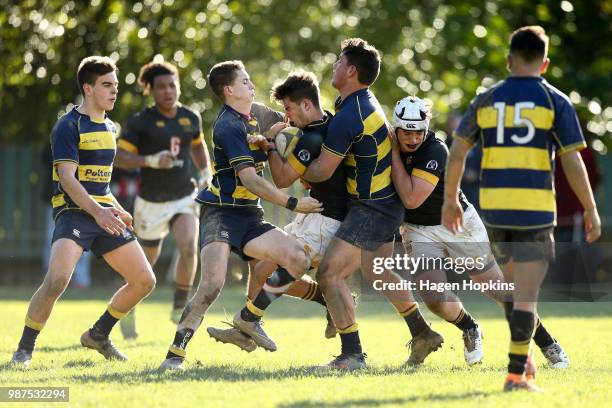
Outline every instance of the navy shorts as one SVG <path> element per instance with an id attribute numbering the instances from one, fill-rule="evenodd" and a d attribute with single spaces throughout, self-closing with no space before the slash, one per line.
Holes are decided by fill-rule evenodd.
<path id="1" fill-rule="evenodd" d="M 110 234 L 101 228 L 96 222 L 94 218 L 85 212 L 78 210 L 66 210 L 59 214 L 55 221 L 55 227 L 52 240 L 54 242 L 59 239 L 64 238 L 72 240 L 87 251 L 91 251 L 98 258 L 136 239 L 135 234 L 126 228 L 120 236 Z"/>
<path id="2" fill-rule="evenodd" d="M 226 207 L 202 205 L 200 213 L 200 250 L 205 246 L 213 242 L 225 242 L 231 245 L 231 250 L 240 256 L 243 260 L 248 261 L 254 258 L 246 256 L 243 252 L 244 246 L 250 241 L 262 235 L 267 232 L 276 228 L 275 226 L 265 221 L 263 209 L 256 207 Z"/>
<path id="3" fill-rule="evenodd" d="M 346 242 L 365 250 L 372 251 L 376 249 L 385 243 L 392 242 L 396 233 L 403 221 L 405 208 L 397 195 L 389 198 L 378 200 L 351 200 L 348 205 L 348 212 L 346 217 L 337 231 L 336 236 Z"/>
<path id="4" fill-rule="evenodd" d="M 543 229 L 525 230 L 519 230 L 496 228 L 487 228 L 492 250 L 496 259 L 499 264 L 505 264 L 512 260 L 516 262 L 529 262 L 543 260 L 552 261 L 555 257 L 555 252 L 553 231 L 553 227 Z"/>

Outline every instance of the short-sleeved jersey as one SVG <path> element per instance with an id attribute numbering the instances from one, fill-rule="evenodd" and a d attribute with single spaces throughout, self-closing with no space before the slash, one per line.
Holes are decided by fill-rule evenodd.
<path id="1" fill-rule="evenodd" d="M 348 96 L 336 106 L 337 111 L 330 124 L 328 131 L 329 135 L 322 148 L 333 154 L 343 158 L 347 177 L 347 189 L 351 198 L 362 200 L 382 199 L 396 195 L 391 176 L 391 144 L 389 139 L 384 112 L 373 94 L 367 89 L 362 89 Z"/>
<path id="2" fill-rule="evenodd" d="M 274 110 L 270 108 L 264 104 L 257 102 L 253 102 L 251 110 L 251 115 L 257 120 L 259 127 L 260 132 L 263 133 L 269 130 L 272 126 L 278 122 L 284 121 L 284 116 L 281 112 Z"/>
<path id="3" fill-rule="evenodd" d="M 555 201 L 553 183 L 553 159 L 555 150 L 560 154 L 570 151 L 582 149 L 586 146 L 575 110 L 566 95 L 550 85 L 542 77 L 510 77 L 477 96 L 472 102 L 454 135 L 474 144 L 481 138 L 483 150 L 481 165 L 480 202 L 484 222 L 491 227 L 515 229 L 537 229 L 552 226 L 555 222 Z"/>
<path id="4" fill-rule="evenodd" d="M 63 190 L 57 172 L 57 165 L 62 162 L 71 162 L 77 165 L 76 177 L 92 199 L 104 206 L 112 206 L 112 197 L 109 185 L 111 178 L 116 148 L 116 127 L 110 119 L 106 118 L 101 122 L 91 120 L 89 116 L 78 112 L 76 107 L 60 118 L 54 127 L 51 134 L 51 144 L 53 164 L 52 180 L 53 188 L 52 204 L 54 219 L 65 210 L 80 209 Z"/>
<path id="5" fill-rule="evenodd" d="M 446 163 L 448 155 L 448 149 L 445 143 L 436 137 L 434 132 L 429 131 L 427 136 L 421 145 L 415 152 L 407 153 L 400 153 L 400 156 L 408 173 L 412 176 L 422 179 L 435 186 L 432 192 L 418 208 L 405 210 L 405 221 L 412 224 L 431 226 L 432 225 L 441 225 L 441 211 L 444 199 L 444 176 Z M 459 190 L 459 200 L 464 210 L 467 208 L 467 200 L 462 192 Z"/>
<path id="6" fill-rule="evenodd" d="M 158 169 L 146 167 L 141 168 L 141 183 L 139 196 L 148 201 L 157 202 L 172 201 L 192 194 L 196 188 L 192 178 L 194 171 L 191 155 L 191 146 L 203 143 L 202 121 L 199 113 L 184 106 L 179 106 L 175 117 L 169 118 L 161 114 L 155 107 L 150 106 L 130 117 L 123 128 L 118 143 L 118 147 L 130 152 L 144 156 L 154 154 L 164 150 L 169 150 L 176 157 L 174 166 L 169 169 Z"/>
<path id="7" fill-rule="evenodd" d="M 298 174 L 303 175 L 308 167 L 320 154 L 321 148 L 327 137 L 329 124 L 332 117 L 331 113 L 326 112 L 326 116 L 321 120 L 310 123 L 302 129 L 302 134 L 297 141 L 294 149 L 287 159 L 289 164 Z M 310 196 L 321 202 L 324 209 L 322 215 L 339 221 L 343 221 L 346 215 L 349 198 L 346 188 L 346 175 L 344 166 L 338 166 L 329 180 L 318 183 L 311 183 Z"/>
<path id="8" fill-rule="evenodd" d="M 258 175 L 262 177 L 267 159 L 267 153 L 255 145 L 247 142 L 247 136 L 262 133 L 257 118 L 252 115 L 248 116 L 243 115 L 227 105 L 224 105 L 213 125 L 213 179 L 210 185 L 199 193 L 195 200 L 203 204 L 228 207 L 245 206 L 261 207 L 259 197 L 245 188 L 237 174 L 245 166 L 254 166 Z"/>

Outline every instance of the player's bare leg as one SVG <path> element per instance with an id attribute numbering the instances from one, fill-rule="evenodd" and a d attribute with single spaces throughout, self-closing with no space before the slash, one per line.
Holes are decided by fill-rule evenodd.
<path id="1" fill-rule="evenodd" d="M 192 214 L 182 214 L 174 222 L 172 228 L 172 232 L 175 238 L 176 245 L 179 252 L 179 258 L 176 270 L 175 285 L 175 290 L 173 302 L 173 309 L 171 315 L 171 320 L 176 323 L 180 320 L 180 316 L 185 306 L 192 287 L 197 265 L 197 235 L 199 220 Z"/>
<path id="2" fill-rule="evenodd" d="M 136 321 L 136 308 L 133 308 L 130 312 L 119 321 L 120 329 L 124 339 L 135 339 L 138 337 L 138 333 Z M 162 246 L 162 242 L 161 240 L 154 245 L 142 245 L 141 247 L 152 269 L 155 265 L 161 252 Z"/>
<path id="3" fill-rule="evenodd" d="M 305 274 L 310 265 L 310 259 L 298 241 L 281 230 L 273 229 L 250 241 L 244 246 L 243 253 L 248 256 L 275 264 L 279 266 L 270 278 L 271 282 L 265 284 L 258 294 L 248 301 L 244 308 L 234 316 L 233 325 L 252 338 L 261 347 L 269 351 L 276 351 L 276 345 L 266 334 L 261 327 L 260 320 L 265 310 L 274 300 L 287 291 L 290 285 Z"/>
<path id="4" fill-rule="evenodd" d="M 382 290 L 383 295 L 391 302 L 398 312 L 404 319 L 410 331 L 412 338 L 408 344 L 410 351 L 410 355 L 406 363 L 408 366 L 414 366 L 422 364 L 426 357 L 433 352 L 440 348 L 444 340 L 440 334 L 431 329 L 429 325 L 425 320 L 420 311 L 418 305 L 414 300 L 411 291 L 397 290 Z M 372 283 L 374 280 L 379 279 L 386 283 L 392 283 L 398 285 L 401 281 L 401 277 L 396 273 L 385 268 L 381 274 L 374 274 L 374 260 L 377 258 L 385 258 L 393 256 L 393 243 L 389 242 L 382 245 L 374 251 L 363 251 L 362 260 L 362 272 L 366 280 Z"/>
<path id="5" fill-rule="evenodd" d="M 430 311 L 454 325 L 462 331 L 464 344 L 464 360 L 470 365 L 481 362 L 484 356 L 482 340 L 483 338 L 482 331 L 475 319 L 466 311 L 462 303 L 456 295 L 451 291 L 445 291 L 441 292 L 420 290 L 421 298 L 422 298 Z M 433 270 L 419 273 L 416 278 L 417 286 L 419 281 L 427 282 L 434 285 L 447 283 L 446 274 L 443 270 Z"/>
<path id="6" fill-rule="evenodd" d="M 182 364 L 186 355 L 186 349 L 187 345 L 199 327 L 207 310 L 217 298 L 225 282 L 230 251 L 230 244 L 223 242 L 212 242 L 203 247 L 200 253 L 201 271 L 201 278 L 196 292 L 186 305 L 177 327 L 173 343 L 170 347 L 165 360 L 162 364 L 160 369 L 183 369 Z"/>
<path id="7" fill-rule="evenodd" d="M 514 262 L 512 272 L 515 285 L 513 309 L 510 320 L 511 341 L 510 354 L 510 361 L 508 367 L 508 374 L 503 390 L 508 391 L 518 388 L 524 388 L 525 372 L 529 354 L 530 343 L 534 333 L 538 299 L 540 286 L 545 276 L 548 266 L 548 261 L 544 260 L 527 262 Z M 529 389 L 540 390 L 534 385 L 529 385 Z"/>
<path id="8" fill-rule="evenodd" d="M 329 246 L 317 272 L 316 278 L 322 288 L 327 304 L 328 309 L 331 315 L 341 339 L 342 347 L 341 355 L 330 362 L 327 367 L 334 369 L 353 370 L 365 368 L 366 365 L 360 342 L 355 313 L 355 305 L 349 286 L 345 280 L 358 269 L 361 262 L 361 250 L 354 246 L 334 236 Z"/>
<path id="9" fill-rule="evenodd" d="M 75 267 L 83 252 L 83 248 L 70 239 L 61 238 L 54 242 L 51 249 L 49 268 L 41 285 L 32 296 L 26 316 L 24 331 L 17 350 L 13 355 L 12 363 L 26 366 L 30 364 L 37 337 L 47 321 L 57 300 L 63 293 L 68 285 Z"/>
<path id="10" fill-rule="evenodd" d="M 548 331 L 544 326 L 538 314 L 536 312 L 536 320 L 533 338 L 534 342 L 540 349 L 551 368 L 564 369 L 570 366 L 570 360 L 562 347 L 558 342 Z M 473 281 L 481 283 L 498 282 L 514 282 L 513 267 L 513 261 L 504 264 L 502 268 L 496 263 L 486 271 L 482 273 L 470 276 Z M 485 292 L 490 297 L 497 302 L 503 308 L 506 319 L 509 323 L 513 307 L 512 291 L 504 291 L 490 290 Z M 528 363 L 529 372 L 535 373 L 535 367 L 530 356 Z"/>
<path id="11" fill-rule="evenodd" d="M 81 345 L 96 350 L 107 359 L 127 360 L 127 357 L 117 350 L 110 340 L 109 335 L 114 325 L 155 288 L 156 280 L 151 267 L 137 241 L 132 241 L 103 255 L 104 260 L 118 273 L 123 277 L 126 282 L 112 297 L 107 310 L 94 325 L 91 329 L 85 331 L 81 337 Z"/>

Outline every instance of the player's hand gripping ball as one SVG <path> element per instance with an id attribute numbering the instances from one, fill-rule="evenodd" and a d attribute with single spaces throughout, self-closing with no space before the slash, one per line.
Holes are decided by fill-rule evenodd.
<path id="1" fill-rule="evenodd" d="M 275 139 L 275 145 L 278 152 L 281 156 L 286 158 L 290 155 L 298 141 L 302 133 L 300 129 L 296 127 L 286 127 L 278 133 Z"/>

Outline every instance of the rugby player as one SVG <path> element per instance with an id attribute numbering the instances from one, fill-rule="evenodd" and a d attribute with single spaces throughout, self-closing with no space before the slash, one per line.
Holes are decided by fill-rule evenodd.
<path id="1" fill-rule="evenodd" d="M 312 197 L 299 198 L 290 197 L 263 178 L 264 163 L 267 159 L 267 153 L 258 146 L 247 142 L 247 136 L 259 134 L 260 130 L 257 120 L 250 115 L 255 92 L 255 88 L 241 61 L 227 61 L 214 65 L 207 79 L 214 93 L 224 104 L 213 126 L 214 162 L 214 174 L 212 183 L 198 194 L 197 199 L 202 205 L 200 217 L 201 222 L 200 237 L 201 280 L 198 289 L 185 308 L 165 360 L 161 365 L 161 369 L 182 369 L 188 343 L 200 325 L 206 311 L 219 294 L 224 284 L 230 250 L 236 252 L 246 260 L 257 259 L 273 262 L 296 276 L 301 276 L 309 268 L 310 260 L 302 246 L 293 238 L 264 220 L 259 198 L 298 212 L 322 212 L 321 203 Z M 260 321 L 240 321 L 234 320 L 234 324 L 261 346 L 270 350 L 275 349 L 274 343 L 267 342 L 268 337 L 261 327 Z"/>
<path id="2" fill-rule="evenodd" d="M 601 224 L 584 165 L 578 151 L 586 146 L 574 107 L 568 97 L 542 78 L 551 61 L 547 58 L 548 38 L 541 26 L 527 26 L 512 32 L 507 59 L 510 76 L 474 98 L 455 133 L 446 168 L 445 193 L 442 214 L 443 225 L 455 234 L 463 224 L 464 211 L 458 199 L 459 183 L 463 173 L 465 158 L 472 146 L 480 139 L 483 149 L 480 180 L 480 202 L 484 223 L 488 227 L 493 251 L 506 276 L 515 283 L 513 310 L 510 319 L 511 342 L 509 356 L 508 374 L 504 382 L 504 391 L 520 390 L 539 391 L 538 387 L 524 375 L 531 341 L 536 325 L 538 292 L 550 260 L 554 258 L 553 228 L 555 224 L 555 203 L 553 185 L 553 159 L 556 151 L 573 190 L 584 208 L 586 240 L 590 243 L 598 239 L 601 233 Z M 560 355 L 561 351 L 555 345 L 550 351 Z"/>
<path id="3" fill-rule="evenodd" d="M 466 268 L 468 274 L 473 281 L 481 283 L 504 283 L 505 279 L 491 251 L 486 229 L 473 206 L 459 190 L 459 200 L 464 211 L 463 230 L 451 235 L 441 224 L 441 211 L 444 195 L 444 170 L 448 155 L 448 148 L 429 128 L 431 113 L 425 102 L 416 97 L 406 97 L 398 102 L 394 110 L 393 125 L 396 135 L 393 152 L 393 175 L 395 186 L 406 208 L 405 222 L 402 229 L 404 245 L 407 252 L 416 256 L 424 255 L 430 259 L 451 257 L 455 259 L 470 260 L 472 265 L 476 265 L 475 260 L 480 258 L 481 267 Z M 440 293 L 422 293 L 422 297 L 430 310 L 456 326 L 463 331 L 464 357 L 469 365 L 480 362 L 483 357 L 482 330 L 471 316 L 462 306 L 461 302 L 452 291 Z M 538 319 L 534 340 L 542 350 L 551 367 L 560 367 L 570 363 L 560 345 L 550 335 Z M 513 307 L 511 296 L 505 291 L 490 290 L 485 293 L 504 307 L 508 321 Z M 432 270 L 419 273 L 419 279 L 434 282 L 446 282 L 445 272 L 441 270 Z"/>
<path id="4" fill-rule="evenodd" d="M 97 351 L 107 359 L 124 361 L 128 358 L 116 348 L 110 340 L 109 335 L 114 325 L 140 301 L 152 291 L 155 285 L 155 275 L 132 231 L 132 217 L 124 210 L 111 193 L 109 185 L 116 148 L 116 127 L 105 114 L 113 109 L 118 93 L 117 69 L 113 60 L 107 57 L 93 56 L 84 59 L 80 62 L 77 73 L 78 85 L 84 102 L 61 117 L 52 130 L 51 141 L 53 164 L 53 194 L 52 201 L 55 223 L 49 268 L 42 284 L 33 295 L 26 316 L 24 330 L 17 349 L 12 358 L 12 363 L 25 366 L 30 364 L 37 337 L 47 321 L 57 300 L 67 287 L 75 267 L 84 250 L 90 251 L 98 257 L 102 257 L 127 282 L 112 297 L 107 309 L 93 325 L 82 334 L 80 341 L 83 346 Z"/>
<path id="5" fill-rule="evenodd" d="M 198 208 L 194 200 L 198 185 L 201 189 L 208 184 L 211 174 L 208 152 L 203 136 L 200 113 L 179 103 L 180 91 L 179 73 L 175 66 L 167 62 L 150 62 L 141 67 L 138 80 L 144 94 L 152 96 L 154 104 L 128 118 L 118 142 L 116 166 L 129 169 L 141 168 L 141 180 L 139 193 L 134 202 L 134 229 L 147 258 L 154 268 L 160 254 L 164 238 L 172 231 L 179 254 L 176 270 L 174 298 L 170 319 L 177 324 L 191 290 L 197 266 L 196 239 L 198 228 Z M 137 336 L 133 310 L 129 318 L 121 322 L 121 329 L 126 338 Z M 199 181 L 192 177 L 194 164 L 198 171 Z"/>
<path id="6" fill-rule="evenodd" d="M 333 67 L 332 85 L 340 92 L 336 115 L 330 121 L 328 133 L 319 156 L 308 167 L 303 176 L 308 182 L 321 182 L 330 178 L 341 164 L 347 173 L 347 190 L 349 194 L 348 213 L 330 243 L 317 272 L 316 279 L 321 286 L 329 310 L 340 335 L 342 346 L 341 354 L 326 366 L 332 369 L 353 370 L 367 367 L 360 342 L 354 304 L 346 279 L 360 267 L 366 281 L 400 282 L 401 278 L 393 272 L 385 269 L 379 276 L 373 273 L 374 258 L 392 256 L 394 236 L 403 220 L 404 208 L 394 188 L 391 177 L 391 143 L 384 112 L 369 87 L 377 78 L 380 67 L 380 59 L 378 51 L 364 40 L 354 38 L 342 41 L 340 55 Z M 442 345 L 443 338 L 431 329 L 424 319 L 409 292 L 386 290 L 382 292 L 406 321 L 412 334 L 411 353 L 407 363 L 412 365 L 421 364 L 427 355 Z"/>
<path id="7" fill-rule="evenodd" d="M 286 79 L 271 90 L 272 98 L 282 103 L 287 117 L 292 125 L 302 129 L 302 135 L 292 141 L 295 146 L 285 161 L 280 155 L 273 144 L 264 143 L 264 147 L 268 149 L 271 174 L 275 184 L 280 188 L 288 187 L 301 177 L 310 163 L 319 155 L 323 143 L 327 135 L 327 130 L 332 114 L 323 110 L 320 105 L 319 86 L 315 74 L 308 72 L 298 71 L 288 75 Z M 348 198 L 344 168 L 339 166 L 330 179 L 320 183 L 311 183 L 310 188 L 310 196 L 322 202 L 323 209 L 322 213 L 298 214 L 293 221 L 284 228 L 285 232 L 296 238 L 311 258 L 310 271 L 317 268 L 329 243 L 346 215 Z M 275 265 L 266 261 L 259 261 L 254 269 L 251 276 L 247 303 L 236 318 L 248 321 L 260 320 L 269 305 L 283 294 L 314 301 L 326 307 L 322 293 L 317 282 L 311 279 L 305 279 L 308 275 L 294 281 Z M 223 330 L 211 327 L 207 331 L 211 336 L 223 342 L 232 343 L 245 350 L 252 351 L 252 347 L 245 346 L 246 341 L 244 334 L 231 328 Z M 331 338 L 336 336 L 336 329 L 328 312 L 328 322 L 324 337 Z M 288 123 L 277 123 L 267 136 L 274 139 L 280 130 L 286 127 Z"/>

